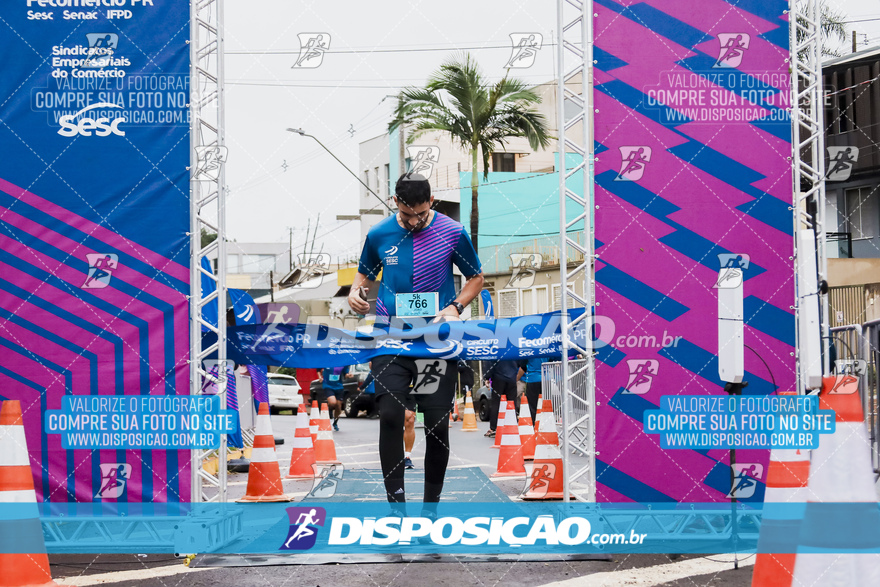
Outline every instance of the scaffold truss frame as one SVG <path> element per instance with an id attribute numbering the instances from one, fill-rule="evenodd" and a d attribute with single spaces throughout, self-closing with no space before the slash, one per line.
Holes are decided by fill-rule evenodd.
<path id="1" fill-rule="evenodd" d="M 821 374 L 829 374 L 829 354 L 830 338 L 827 289 L 823 294 L 822 283 L 827 281 L 826 208 L 825 185 L 825 146 L 823 106 L 821 6 L 820 0 L 793 0 L 789 15 L 790 47 L 792 145 L 794 240 L 795 244 L 795 268 L 815 268 L 818 273 L 819 291 L 799 291 L 796 298 L 796 318 L 799 326 L 796 330 L 796 350 L 799 366 L 804 361 L 816 359 L 805 354 L 806 341 L 802 340 L 800 322 L 805 319 L 806 304 L 818 297 L 821 331 Z M 805 251 L 798 244 L 798 232 L 804 228 L 815 232 L 815 266 L 812 257 L 812 250 Z M 798 369 L 798 391 L 803 394 L 807 387 L 802 369 Z"/>
<path id="2" fill-rule="evenodd" d="M 190 53 L 191 57 L 190 94 L 191 133 L 190 176 L 191 220 L 190 299 L 190 395 L 200 395 L 211 383 L 221 402 L 221 410 L 226 408 L 227 371 L 226 366 L 226 291 L 225 148 L 223 0 L 193 0 L 191 7 Z M 216 501 L 225 502 L 227 498 L 227 437 L 222 434 L 219 450 L 192 450 L 192 502 Z M 205 271 L 201 264 L 202 258 L 209 258 L 216 253 L 216 272 Z M 205 349 L 202 344 L 203 330 L 216 334 L 216 342 Z M 217 325 L 206 319 L 205 309 L 215 304 L 217 308 Z M 206 461 L 215 457 L 218 462 L 216 475 L 203 468 Z M 215 287 L 212 293 L 203 297 L 201 285 L 203 280 L 209 280 Z M 206 368 L 205 359 L 215 353 L 218 369 Z M 208 234 L 216 234 L 216 239 L 202 246 L 203 230 Z M 209 488 L 215 489 L 216 493 L 205 491 Z"/>
<path id="3" fill-rule="evenodd" d="M 557 103 L 560 249 L 561 373 L 563 475 L 564 501 L 576 500 L 594 502 L 596 498 L 595 459 L 595 392 L 594 361 L 590 336 L 584 336 L 582 344 L 575 343 L 575 330 L 590 332 L 593 318 L 594 219 L 594 163 L 592 78 L 593 72 L 593 0 L 557 0 Z M 568 230 L 581 223 L 585 237 L 583 246 L 568 236 Z M 586 377 L 590 380 L 588 397 L 575 393 L 576 382 Z M 582 180 L 582 196 L 568 186 L 568 180 L 580 173 Z M 570 271 L 568 265 L 568 254 L 570 250 L 583 256 L 583 261 Z M 573 470 L 572 452 L 586 457 L 586 463 Z M 572 493 L 571 486 L 578 480 L 588 488 L 585 492 Z M 582 307 L 584 312 L 572 320 L 569 314 L 569 307 Z M 568 355 L 572 351 L 583 356 L 586 360 L 571 362 Z M 566 119 L 566 102 L 577 109 L 570 118 Z M 579 213 L 568 221 L 567 211 L 569 204 Z M 582 296 L 575 291 L 577 281 L 583 282 Z M 576 138 L 568 134 L 570 130 L 581 135 Z M 574 410 L 576 402 L 582 409 Z M 566 67 L 567 55 L 571 66 Z M 583 415 L 575 418 L 576 411 Z"/>

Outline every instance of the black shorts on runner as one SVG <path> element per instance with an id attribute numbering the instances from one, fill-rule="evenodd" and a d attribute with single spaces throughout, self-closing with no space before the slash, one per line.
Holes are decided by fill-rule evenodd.
<path id="1" fill-rule="evenodd" d="M 449 361 L 441 359 L 416 359 L 394 356 L 381 356 L 373 359 L 371 372 L 374 378 L 376 399 L 387 393 L 391 393 L 398 397 L 406 409 L 413 411 L 418 407 L 421 412 L 427 408 L 440 408 L 451 409 L 454 394 L 457 381 L 457 361 Z"/>

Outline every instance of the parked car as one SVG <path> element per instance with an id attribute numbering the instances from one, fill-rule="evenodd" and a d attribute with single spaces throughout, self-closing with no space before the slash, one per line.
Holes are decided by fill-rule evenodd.
<path id="1" fill-rule="evenodd" d="M 284 409 L 292 409 L 295 416 L 298 405 L 302 402 L 301 389 L 300 385 L 294 377 L 278 373 L 269 373 L 267 378 L 270 413 L 275 414 Z"/>
<path id="2" fill-rule="evenodd" d="M 472 394 L 472 399 L 475 412 L 481 421 L 490 421 L 490 412 L 491 390 L 488 386 L 483 385 Z M 515 403 L 515 409 L 519 411 L 520 399 L 523 394 L 524 386 L 517 385 L 518 393 Z"/>
<path id="3" fill-rule="evenodd" d="M 366 411 L 368 415 L 374 414 L 376 408 L 373 394 L 368 394 L 359 388 L 369 373 L 369 366 L 365 364 L 357 364 L 349 372 L 357 377 L 345 379 L 343 385 L 344 394 L 343 399 L 343 411 L 347 417 L 354 418 L 358 416 L 360 411 Z M 310 383 L 310 401 L 323 401 L 323 379 L 320 378 Z"/>

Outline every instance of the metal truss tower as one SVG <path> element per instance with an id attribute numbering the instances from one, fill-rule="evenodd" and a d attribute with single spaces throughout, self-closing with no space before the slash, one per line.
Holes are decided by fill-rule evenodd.
<path id="1" fill-rule="evenodd" d="M 203 382 L 214 383 L 221 402 L 221 409 L 226 409 L 226 282 L 225 169 L 224 103 L 223 0 L 194 0 L 191 4 L 191 22 L 190 45 L 191 56 L 190 85 L 191 143 L 190 168 L 191 226 L 190 357 L 190 394 L 195 395 L 203 393 Z M 192 502 L 227 501 L 226 435 L 222 435 L 219 450 L 192 450 Z M 201 260 L 216 252 L 218 270 L 213 274 L 201 268 Z M 215 344 L 202 349 L 202 331 L 212 331 L 218 336 Z M 204 461 L 216 455 L 218 459 L 217 475 L 207 472 L 203 467 Z M 205 311 L 210 305 L 217 306 L 218 324 L 211 324 L 206 320 Z M 206 369 L 204 359 L 215 352 L 218 361 L 216 370 Z M 213 293 L 202 297 L 202 280 L 210 280 L 215 286 Z M 202 245 L 202 231 L 217 236 L 210 244 Z M 212 487 L 217 491 L 205 492 Z"/>
<path id="2" fill-rule="evenodd" d="M 594 236 L 593 223 L 594 158 L 592 77 L 593 73 L 593 0 L 557 0 L 557 113 L 559 169 L 561 349 L 561 381 L 564 483 L 564 500 L 595 501 L 596 492 L 595 471 L 595 391 L 594 362 L 590 337 L 594 302 L 593 287 Z M 573 452 L 586 458 L 586 464 L 573 471 L 570 456 Z M 583 227 L 584 245 L 569 237 L 569 229 Z M 587 487 L 586 492 L 571 493 L 571 485 L 578 480 Z M 582 306 L 584 312 L 572 320 L 568 309 Z M 571 351 L 583 355 L 587 360 L 570 361 L 568 356 Z M 568 265 L 568 258 L 584 259 L 570 271 Z M 580 296 L 574 289 L 577 282 L 583 283 Z M 577 332 L 586 335 L 576 339 Z M 572 189 L 575 181 L 580 189 Z M 566 119 L 566 110 L 573 115 Z"/>
<path id="3" fill-rule="evenodd" d="M 829 341 L 828 297 L 819 286 L 827 277 L 825 174 L 825 149 L 823 112 L 821 6 L 820 0 L 792 0 L 790 18 L 791 98 L 793 186 L 793 199 L 796 265 L 799 275 L 807 278 L 799 280 L 798 305 L 796 314 L 799 325 L 797 343 L 798 360 L 801 365 L 798 388 L 801 393 L 809 386 L 804 374 L 810 367 L 804 363 L 819 361 L 818 351 L 822 348 L 821 375 L 829 373 Z M 805 326 L 812 323 L 812 330 L 821 323 L 821 342 L 812 345 L 806 334 L 816 335 Z M 813 230 L 815 237 L 815 254 L 812 245 L 797 237 L 803 229 Z M 814 364 L 811 369 L 815 373 L 819 365 Z M 817 306 L 822 313 L 815 316 Z M 818 272 L 818 286 L 815 276 Z"/>

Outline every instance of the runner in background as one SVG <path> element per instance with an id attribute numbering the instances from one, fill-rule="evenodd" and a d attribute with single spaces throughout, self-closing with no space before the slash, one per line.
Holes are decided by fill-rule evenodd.
<path id="1" fill-rule="evenodd" d="M 367 234 L 359 266 L 348 299 L 351 309 L 362 314 L 368 313 L 367 290 L 373 287 L 381 270 L 382 280 L 376 299 L 376 325 L 386 324 L 397 314 L 398 303 L 402 309 L 413 308 L 414 293 L 427 293 L 420 299 L 437 301 L 419 317 L 435 320 L 457 320 L 464 309 L 479 293 L 483 285 L 481 265 L 467 232 L 461 224 L 432 209 L 433 198 L 428 180 L 417 174 L 403 174 L 396 183 L 394 200 L 399 211 L 375 225 Z M 403 437 L 407 410 L 414 411 L 417 406 L 424 415 L 426 441 L 423 515 L 434 516 L 436 509 L 430 505 L 439 502 L 449 457 L 448 420 L 457 378 L 456 361 L 414 359 L 397 356 L 381 356 L 373 359 L 372 371 L 376 385 L 376 397 L 380 411 L 379 452 L 388 500 L 399 513 L 405 514 L 404 462 L 405 458 Z M 454 263 L 467 279 L 460 292 L 456 292 L 452 269 Z"/>
<path id="2" fill-rule="evenodd" d="M 500 406 L 500 399 L 503 394 L 507 399 L 515 401 L 515 405 L 518 410 L 517 387 L 516 383 L 519 373 L 519 365 L 517 360 L 501 360 L 489 362 L 489 368 L 484 372 L 484 379 L 488 385 L 491 381 L 490 416 L 490 428 L 484 436 L 492 438 L 496 435 L 497 422 Z"/>
<path id="3" fill-rule="evenodd" d="M 322 374 L 323 380 L 322 387 L 324 396 L 330 410 L 333 414 L 333 429 L 339 432 L 338 421 L 341 414 L 344 397 L 344 380 L 349 379 L 355 376 L 349 373 L 349 366 L 344 367 L 324 368 Z"/>
<path id="4" fill-rule="evenodd" d="M 536 357 L 518 361 L 520 368 L 523 372 L 521 379 L 526 385 L 525 394 L 528 402 L 531 418 L 534 420 L 536 416 L 538 398 L 542 390 L 541 381 L 541 377 L 542 365 L 550 359 L 543 357 Z"/>

